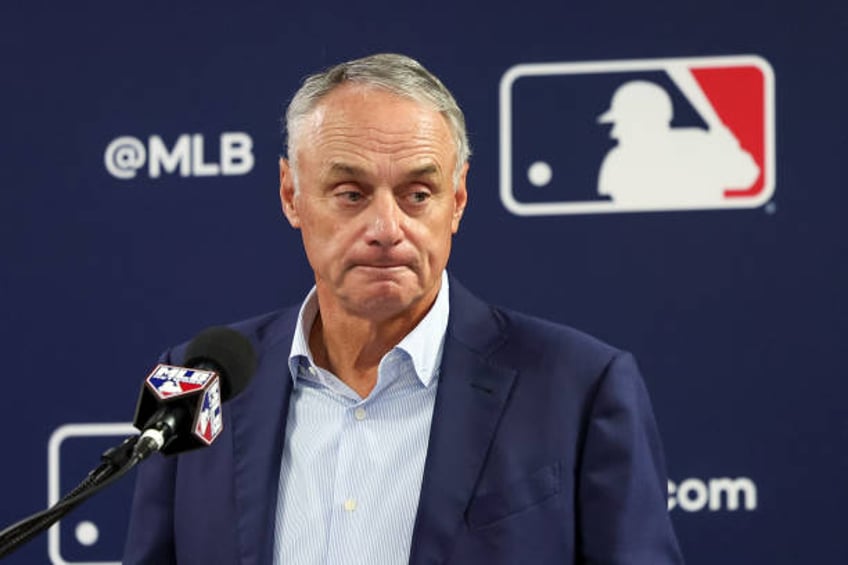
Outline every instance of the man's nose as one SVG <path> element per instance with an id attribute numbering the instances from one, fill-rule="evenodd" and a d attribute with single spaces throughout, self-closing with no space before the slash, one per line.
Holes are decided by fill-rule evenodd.
<path id="1" fill-rule="evenodd" d="M 370 245 L 389 246 L 397 245 L 403 238 L 402 224 L 403 220 L 403 213 L 394 195 L 388 191 L 384 192 L 378 191 L 372 196 L 372 201 L 370 206 L 366 236 Z"/>

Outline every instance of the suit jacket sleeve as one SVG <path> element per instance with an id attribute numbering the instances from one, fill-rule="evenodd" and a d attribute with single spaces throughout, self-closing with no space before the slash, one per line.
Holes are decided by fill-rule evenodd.
<path id="1" fill-rule="evenodd" d="M 601 564 L 655 565 L 683 563 L 668 515 L 666 474 L 659 437 L 648 395 L 633 358 L 628 354 L 619 354 L 612 358 L 600 380 L 590 411 L 590 417 L 579 471 L 578 498 L 579 542 L 585 562 Z"/>
<path id="2" fill-rule="evenodd" d="M 173 515 L 176 465 L 177 458 L 167 458 L 155 453 L 151 458 L 143 463 L 139 468 L 123 563 L 125 565 L 165 565 L 176 564 L 173 535 L 174 527 Z"/>

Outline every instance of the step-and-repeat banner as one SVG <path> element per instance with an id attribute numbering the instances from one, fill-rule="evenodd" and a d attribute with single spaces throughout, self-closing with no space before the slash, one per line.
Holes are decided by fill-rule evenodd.
<path id="1" fill-rule="evenodd" d="M 848 330 L 846 205 L 848 4 L 839 1 L 762 3 L 751 0 L 687 3 L 504 1 L 484 4 L 361 5 L 333 0 L 327 4 L 209 2 L 188 4 L 5 3 L 0 9 L 3 150 L 0 154 L 2 394 L 0 416 L 4 439 L 0 520 L 3 526 L 46 506 L 80 481 L 104 451 L 127 435 L 140 383 L 163 349 L 203 329 L 299 302 L 312 283 L 299 238 L 279 212 L 277 161 L 283 150 L 281 114 L 304 75 L 339 61 L 383 51 L 407 53 L 443 78 L 465 110 L 474 152 L 469 178 L 469 206 L 448 267 L 462 282 L 491 302 L 578 327 L 635 354 L 646 377 L 666 448 L 669 473 L 668 506 L 689 564 L 846 564 L 848 549 L 843 508 L 848 502 L 848 370 L 843 359 Z M 100 494 L 7 561 L 30 565 L 119 563 L 132 484 L 129 479 Z"/>

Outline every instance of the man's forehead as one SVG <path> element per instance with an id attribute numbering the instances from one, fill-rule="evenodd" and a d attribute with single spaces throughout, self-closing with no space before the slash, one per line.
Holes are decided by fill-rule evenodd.
<path id="1" fill-rule="evenodd" d="M 433 106 L 412 97 L 391 90 L 385 87 L 363 83 L 347 82 L 334 87 L 318 100 L 316 108 L 323 106 L 334 105 L 355 104 L 359 102 L 367 102 L 378 100 L 382 103 L 386 101 L 416 105 L 429 110 L 436 110 Z"/>
<path id="2" fill-rule="evenodd" d="M 324 174 L 330 177 L 343 177 L 364 178 L 374 173 L 368 163 L 363 164 L 334 159 L 327 162 Z M 439 175 L 442 171 L 442 168 L 437 161 L 425 158 L 412 163 L 403 165 L 399 165 L 400 172 L 404 177 L 411 178 L 422 178 Z"/>
<path id="3" fill-rule="evenodd" d="M 369 170 L 367 159 L 388 156 L 404 170 L 403 175 L 420 175 L 435 174 L 451 167 L 455 156 L 455 144 L 447 121 L 441 113 L 420 102 L 392 93 L 385 89 L 356 85 L 343 85 L 326 95 L 301 122 L 299 136 L 301 140 L 295 150 L 323 170 L 323 174 L 342 175 L 361 174 Z"/>

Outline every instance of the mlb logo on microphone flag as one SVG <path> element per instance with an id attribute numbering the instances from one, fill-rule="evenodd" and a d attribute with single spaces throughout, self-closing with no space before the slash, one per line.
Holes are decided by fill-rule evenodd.
<path id="1" fill-rule="evenodd" d="M 213 371 L 202 370 L 159 364 L 153 370 L 146 380 L 147 385 L 160 399 L 165 400 L 195 393 L 204 388 L 216 375 Z"/>
<path id="2" fill-rule="evenodd" d="M 505 208 L 517 215 L 590 214 L 624 212 L 754 208 L 769 202 L 775 190 L 774 78 L 770 64 L 759 56 L 733 56 L 562 63 L 521 64 L 509 69 L 502 78 L 500 88 L 500 195 Z"/>
<path id="3" fill-rule="evenodd" d="M 197 416 L 194 428 L 194 434 L 202 441 L 208 445 L 210 445 L 223 429 L 223 422 L 221 404 L 222 404 L 219 381 L 216 379 L 208 389 L 204 392 L 201 404 L 201 408 Z"/>
<path id="4" fill-rule="evenodd" d="M 221 386 L 218 374 L 213 371 L 161 364 L 156 366 L 147 378 L 141 394 L 136 412 L 136 423 L 140 429 L 155 412 L 164 405 L 183 406 L 187 413 L 193 414 L 193 419 L 187 422 L 184 430 L 162 448 L 161 452 L 166 455 L 188 449 L 193 449 L 211 444 L 223 430 L 223 420 Z"/>

